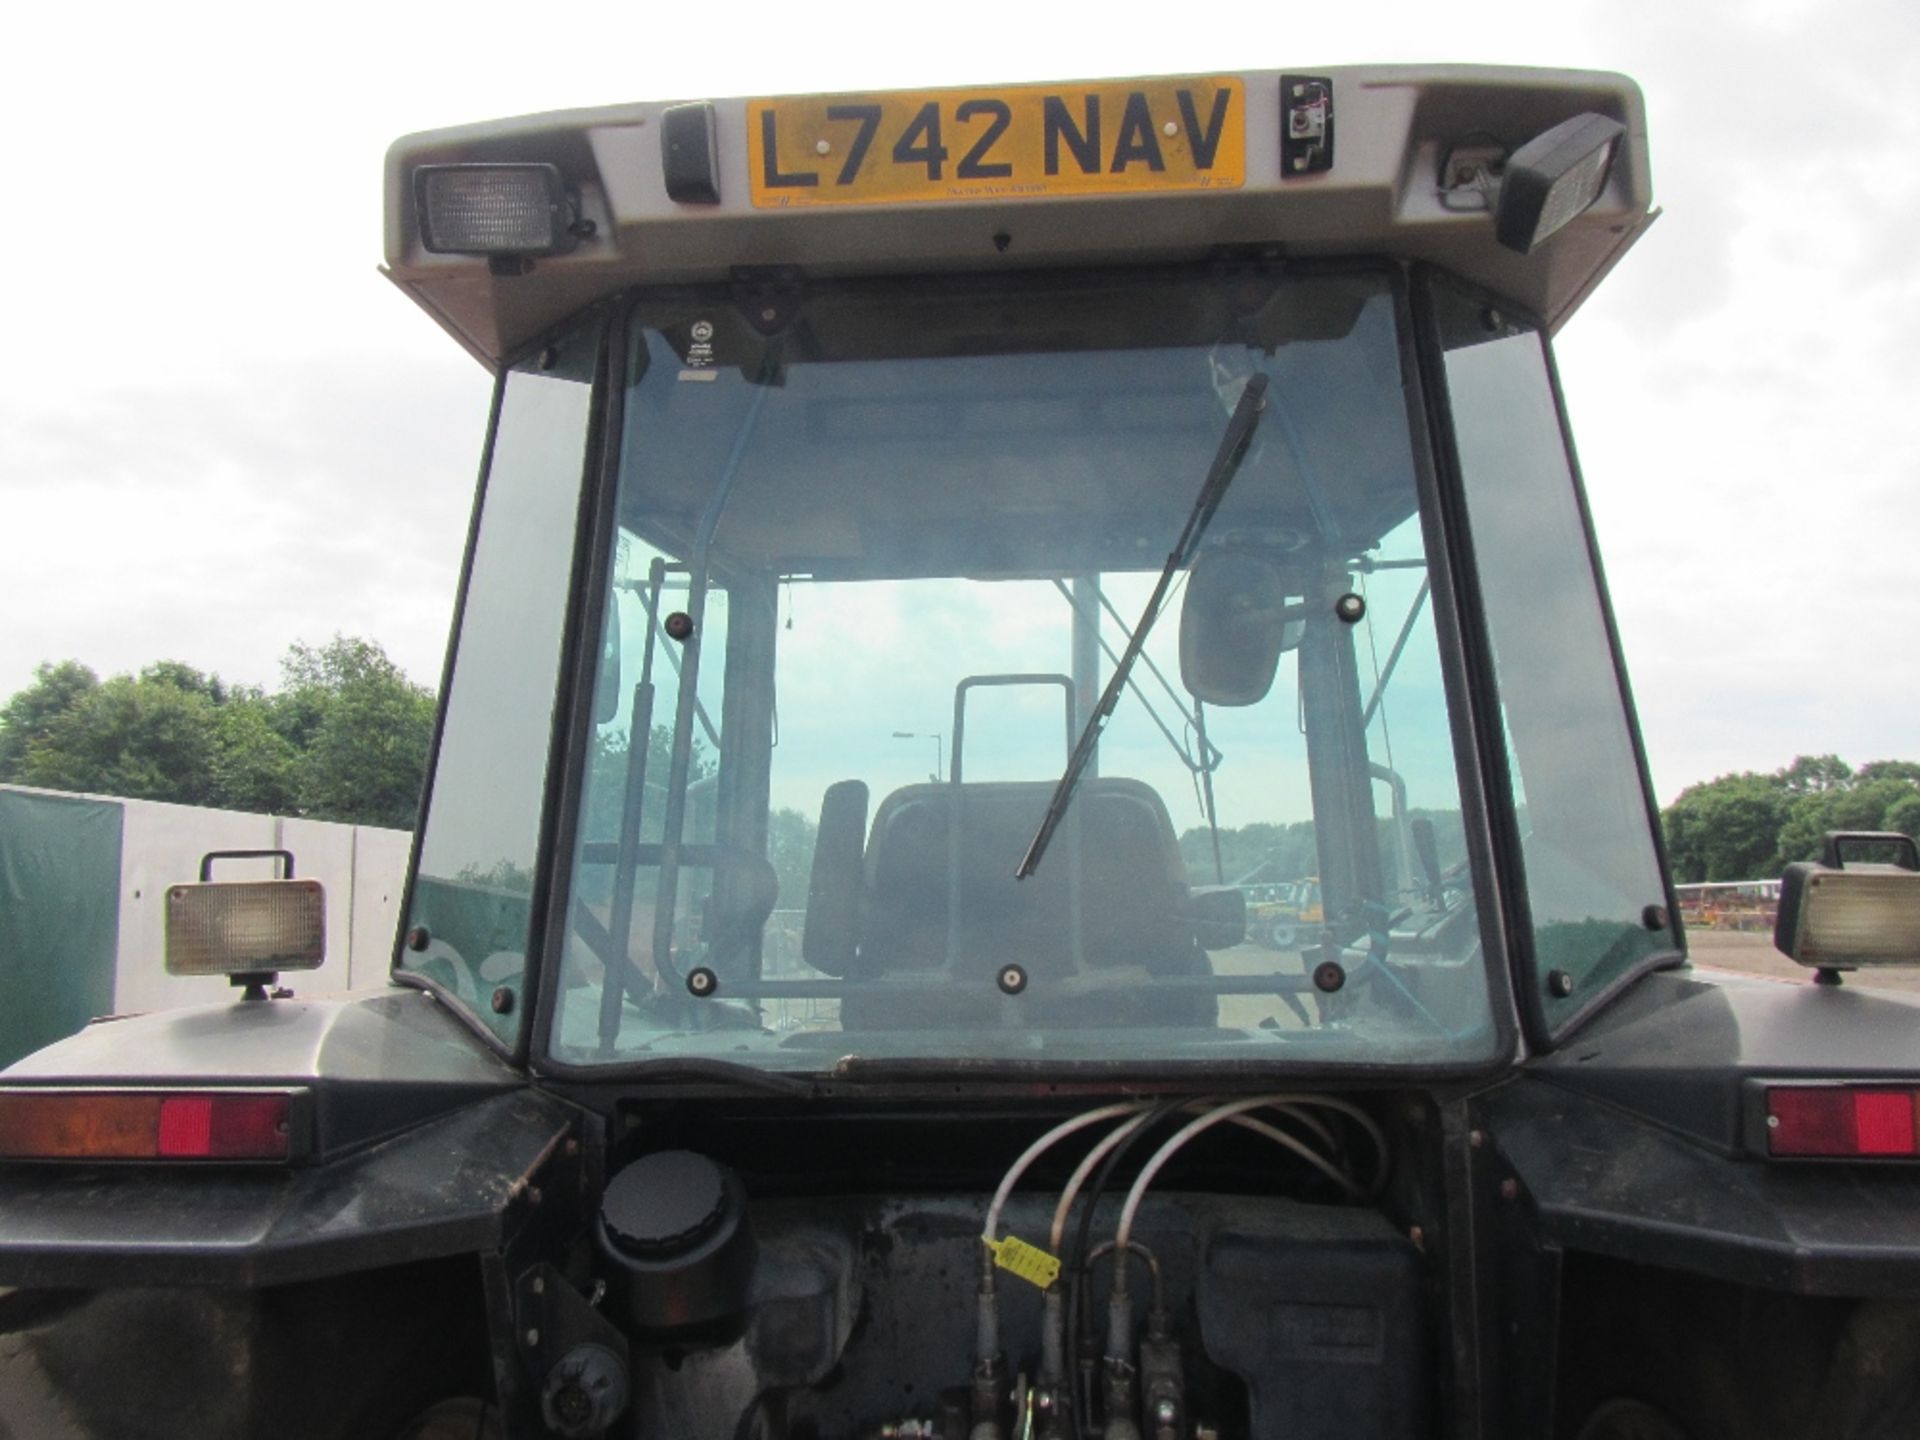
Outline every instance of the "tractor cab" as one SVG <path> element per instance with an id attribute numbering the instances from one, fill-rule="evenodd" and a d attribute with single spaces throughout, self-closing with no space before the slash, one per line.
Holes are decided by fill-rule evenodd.
<path id="1" fill-rule="evenodd" d="M 1727 980 L 1690 971 L 1550 341 L 1653 218 L 1642 103 L 1623 77 L 1566 71 L 1387 67 L 612 106 L 408 136 L 386 161 L 388 277 L 498 379 L 390 986 L 345 999 L 284 998 L 262 978 L 322 945 L 309 892 L 183 893 L 197 966 L 243 977 L 249 999 L 98 1024 L 0 1074 L 0 1431 L 19 1434 L 759 1440 L 1301 1440 L 1305 1437 L 1856 1437 L 1920 1429 L 1920 1058 L 1913 1002 L 1852 987 Z M 1843 837 L 1784 882 L 1780 945 L 1824 975 L 1920 958 L 1920 856 L 1887 837 Z"/>

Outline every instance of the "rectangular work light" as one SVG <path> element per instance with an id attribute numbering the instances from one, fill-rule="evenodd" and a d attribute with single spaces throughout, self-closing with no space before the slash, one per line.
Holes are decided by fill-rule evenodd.
<path id="1" fill-rule="evenodd" d="M 180 884 L 167 890 L 165 960 L 167 972 L 177 975 L 259 975 L 319 968 L 326 956 L 324 887 L 317 880 L 282 880 Z"/>
<path id="2" fill-rule="evenodd" d="M 464 164 L 420 166 L 414 170 L 414 192 L 421 242 L 429 252 L 482 256 L 541 256 L 563 253 L 574 246 L 574 207 L 559 169 L 549 163 L 517 163 L 509 164 Z"/>
<path id="3" fill-rule="evenodd" d="M 1775 929 L 1775 947 L 1802 965 L 1825 970 L 1920 964 L 1920 849 L 1911 838 L 1899 833 L 1836 833 L 1828 836 L 1824 861 L 1796 863 L 1785 867 Z M 1889 850 L 1905 857 L 1907 865 L 1845 863 L 1845 850 Z"/>
<path id="4" fill-rule="evenodd" d="M 1601 114 L 1585 113 L 1556 126 L 1516 150 L 1506 161 L 1496 216 L 1496 237 L 1502 245 L 1526 255 L 1589 208 L 1602 193 L 1625 126 Z"/>

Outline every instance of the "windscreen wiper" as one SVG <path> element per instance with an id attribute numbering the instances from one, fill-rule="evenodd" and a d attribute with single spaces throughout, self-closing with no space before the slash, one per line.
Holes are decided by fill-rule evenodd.
<path id="1" fill-rule="evenodd" d="M 1105 723 L 1115 708 L 1175 577 L 1191 560 L 1245 454 L 1261 414 L 1268 382 L 1266 374 L 1256 373 L 1250 377 L 1231 416 L 1203 485 L 1129 642 L 1099 700 L 1079 736 L 1034 837 L 1015 872 L 1016 880 L 1033 875 L 1070 803 L 1078 783 L 1096 747 Z"/>

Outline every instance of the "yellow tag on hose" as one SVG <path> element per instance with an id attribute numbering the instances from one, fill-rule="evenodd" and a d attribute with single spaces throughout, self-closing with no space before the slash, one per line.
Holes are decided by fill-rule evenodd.
<path id="1" fill-rule="evenodd" d="M 1061 1263 L 1055 1256 L 1012 1235 L 1003 1240 L 987 1242 L 993 1252 L 996 1266 L 1044 1290 L 1050 1287 L 1059 1275 Z"/>

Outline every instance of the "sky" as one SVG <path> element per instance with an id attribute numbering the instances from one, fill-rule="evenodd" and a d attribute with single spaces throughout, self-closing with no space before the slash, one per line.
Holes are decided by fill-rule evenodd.
<path id="1" fill-rule="evenodd" d="M 343 632 L 375 638 L 418 680 L 438 679 L 489 396 L 489 377 L 379 275 L 382 153 L 399 134 L 506 115 L 632 100 L 1385 62 L 1480 62 L 1623 70 L 1646 90 L 1658 222 L 1558 337 L 1558 356 L 1659 796 L 1728 770 L 1777 768 L 1802 751 L 1920 759 L 1920 485 L 1920 169 L 1910 161 L 1920 137 L 1920 5 L 1887 3 L 1395 4 L 1289 8 L 1268 25 L 1170 23 L 1165 7 L 976 0 L 941 10 L 942 30 L 905 30 L 898 5 L 571 6 L 214 6 L 37 6 L 10 21 L 0 72 L 0 123 L 13 139 L 0 256 L 8 282 L 0 363 L 0 697 L 26 686 L 38 662 L 77 657 L 105 675 L 176 657 L 233 681 L 273 686 L 286 646 Z"/>

